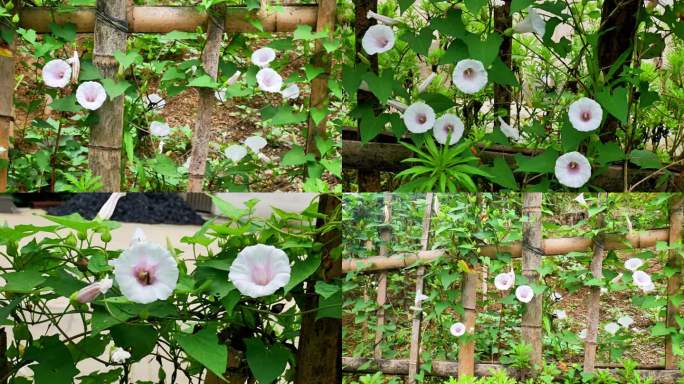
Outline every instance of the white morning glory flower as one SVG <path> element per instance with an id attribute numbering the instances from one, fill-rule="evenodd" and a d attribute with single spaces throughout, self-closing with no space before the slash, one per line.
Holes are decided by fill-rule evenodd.
<path id="1" fill-rule="evenodd" d="M 267 142 L 263 137 L 259 136 L 252 136 L 245 139 L 244 144 L 248 147 L 255 153 L 259 153 L 267 144 Z"/>
<path id="2" fill-rule="evenodd" d="M 558 292 L 553 292 L 550 296 L 551 300 L 555 302 L 557 302 L 561 300 L 562 299 L 562 295 Z"/>
<path id="3" fill-rule="evenodd" d="M 499 274 L 495 277 L 494 282 L 496 289 L 503 291 L 509 290 L 513 286 L 515 282 L 515 273 L 512 271 L 508 272 Z"/>
<path id="4" fill-rule="evenodd" d="M 165 137 L 167 136 L 171 133 L 171 129 L 169 125 L 163 122 L 155 121 L 150 124 L 150 132 L 153 136 L 160 137 Z"/>
<path id="5" fill-rule="evenodd" d="M 76 98 L 79 104 L 84 108 L 90 110 L 97 110 L 103 105 L 107 98 L 106 92 L 104 88 L 99 82 L 89 81 L 79 85 L 76 92 Z"/>
<path id="6" fill-rule="evenodd" d="M 152 109 L 157 110 L 161 110 L 165 107 L 166 103 L 166 102 L 160 95 L 156 93 L 152 93 L 143 98 L 143 102 L 145 103 L 146 107 L 152 106 Z"/>
<path id="7" fill-rule="evenodd" d="M 431 129 L 435 123 L 435 114 L 433 109 L 427 104 L 421 102 L 417 102 L 412 104 L 404 111 L 403 118 L 405 124 L 408 130 L 413 133 L 424 133 Z"/>
<path id="8" fill-rule="evenodd" d="M 260 89 L 265 92 L 277 93 L 281 90 L 283 82 L 282 77 L 274 70 L 270 68 L 262 68 L 256 75 L 256 79 Z"/>
<path id="9" fill-rule="evenodd" d="M 513 31 L 517 33 L 535 33 L 541 40 L 544 36 L 546 27 L 546 22 L 541 16 L 536 8 L 530 8 L 526 17 L 523 21 L 513 26 Z"/>
<path id="10" fill-rule="evenodd" d="M 595 101 L 589 98 L 583 97 L 571 104 L 568 111 L 568 116 L 572 125 L 576 130 L 584 132 L 592 131 L 598 128 L 601 124 L 603 113 L 601 106 Z"/>
<path id="11" fill-rule="evenodd" d="M 586 339 L 587 335 L 587 329 L 583 329 L 578 333 L 578 337 L 583 340 Z"/>
<path id="12" fill-rule="evenodd" d="M 71 81 L 72 67 L 65 61 L 58 58 L 47 63 L 42 70 L 42 77 L 44 82 L 48 87 L 55 88 L 63 88 Z"/>
<path id="13" fill-rule="evenodd" d="M 457 322 L 450 327 L 450 332 L 453 336 L 458 337 L 459 337 L 465 334 L 466 330 L 466 328 L 464 324 L 460 322 Z"/>
<path id="14" fill-rule="evenodd" d="M 627 260 L 626 260 L 624 264 L 624 267 L 629 270 L 634 272 L 635 271 L 639 269 L 644 263 L 642 259 L 638 258 L 631 258 Z"/>
<path id="15" fill-rule="evenodd" d="M 567 317 L 566 311 L 562 310 L 555 310 L 553 313 L 553 314 L 557 319 L 562 320 L 566 319 Z"/>
<path id="16" fill-rule="evenodd" d="M 612 335 L 615 335 L 619 329 L 620 327 L 617 323 L 613 322 L 610 322 L 604 326 L 604 330 L 608 333 Z"/>
<path id="17" fill-rule="evenodd" d="M 452 75 L 452 80 L 455 86 L 462 92 L 468 94 L 474 94 L 480 91 L 487 85 L 488 79 L 488 75 L 483 63 L 477 60 L 469 59 L 464 59 L 457 63 Z"/>
<path id="18" fill-rule="evenodd" d="M 300 94 L 300 90 L 297 84 L 291 84 L 281 91 L 281 94 L 284 99 L 296 99 L 298 98 Z"/>
<path id="19" fill-rule="evenodd" d="M 533 299 L 534 295 L 534 293 L 531 287 L 527 285 L 521 285 L 516 289 L 515 293 L 516 297 L 520 302 L 524 303 L 528 303 Z"/>
<path id="20" fill-rule="evenodd" d="M 285 252 L 271 245 L 258 244 L 251 246 L 245 247 L 238 255 L 234 262 L 230 267 L 229 279 L 242 294 L 249 297 L 256 298 L 273 294 L 280 288 L 284 287 L 289 282 L 291 271 L 289 260 Z"/>
<path id="21" fill-rule="evenodd" d="M 177 284 L 179 273 L 176 261 L 168 251 L 157 244 L 145 242 L 136 242 L 121 254 L 119 258 L 110 262 L 114 267 L 114 277 L 123 295 L 133 302 L 145 304 L 160 300 L 165 300 L 170 297 Z"/>
<path id="22" fill-rule="evenodd" d="M 588 160 L 580 152 L 569 152 L 558 157 L 555 164 L 555 174 L 559 182 L 564 185 L 573 188 L 581 188 L 591 177 L 591 166 Z"/>
<path id="23" fill-rule="evenodd" d="M 518 130 L 507 123 L 500 117 L 498 117 L 499 122 L 500 124 L 500 128 L 503 134 L 508 138 L 512 139 L 513 141 L 517 141 L 520 139 L 520 135 Z"/>
<path id="24" fill-rule="evenodd" d="M 123 348 L 118 347 L 112 352 L 111 357 L 111 361 L 115 363 L 123 363 L 131 357 L 131 354 L 123 349 Z"/>
<path id="25" fill-rule="evenodd" d="M 447 140 L 450 134 L 451 136 L 448 144 L 452 145 L 458 142 L 462 136 L 464 131 L 464 124 L 458 116 L 451 114 L 444 114 L 434 122 L 433 135 L 438 143 L 443 144 L 447 144 Z"/>
<path id="26" fill-rule="evenodd" d="M 365 33 L 362 39 L 362 47 L 367 54 L 372 55 L 386 52 L 393 48 L 395 41 L 395 36 L 392 28 L 386 25 L 377 24 L 370 27 Z"/>
<path id="27" fill-rule="evenodd" d="M 240 162 L 247 154 L 247 149 L 243 146 L 238 144 L 234 144 L 226 148 L 224 152 L 225 156 L 231 160 L 235 163 Z"/>
<path id="28" fill-rule="evenodd" d="M 633 318 L 627 315 L 620 317 L 617 321 L 621 326 L 625 328 L 629 328 L 634 322 Z"/>
<path id="29" fill-rule="evenodd" d="M 653 285 L 651 277 L 646 272 L 638 270 L 637 270 L 633 272 L 632 278 L 635 285 L 643 290 L 646 288 L 650 288 Z"/>
<path id="30" fill-rule="evenodd" d="M 271 62 L 276 58 L 276 51 L 269 47 L 264 47 L 254 51 L 251 57 L 252 62 L 259 67 L 263 68 L 268 67 Z"/>

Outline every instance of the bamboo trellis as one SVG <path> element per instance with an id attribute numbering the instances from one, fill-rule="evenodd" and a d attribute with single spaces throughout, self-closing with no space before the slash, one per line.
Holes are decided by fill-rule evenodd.
<path id="1" fill-rule="evenodd" d="M 380 247 L 380 255 L 364 259 L 344 259 L 342 266 L 343 272 L 374 273 L 380 276 L 377 294 L 377 324 L 373 358 L 342 357 L 343 370 L 348 373 L 371 373 L 379 371 L 392 375 L 405 375 L 409 384 L 416 383 L 417 368 L 420 364 L 421 300 L 417 299 L 422 293 L 424 272 L 434 260 L 456 256 L 443 249 L 427 250 L 430 229 L 433 195 L 428 193 L 423 225 L 423 234 L 420 252 L 386 255 L 386 244 Z M 514 257 L 522 257 L 523 274 L 531 281 L 539 278 L 538 270 L 542 257 L 585 251 L 592 247 L 593 255 L 590 269 L 594 277 L 601 276 L 602 261 L 607 250 L 619 250 L 653 248 L 658 241 L 667 241 L 673 248 L 668 255 L 668 265 L 681 267 L 681 258 L 675 246 L 682 242 L 682 225 L 684 213 L 684 194 L 674 194 L 669 197 L 669 227 L 620 235 L 601 232 L 593 239 L 579 237 L 542 239 L 541 222 L 542 193 L 523 193 L 523 230 L 521 242 L 498 246 L 483 245 L 479 249 L 480 255 L 493 257 L 498 252 L 508 252 Z M 382 354 L 383 326 L 385 322 L 383 306 L 386 300 L 386 281 L 388 273 L 416 265 L 416 300 L 414 308 L 409 359 L 383 359 Z M 474 342 L 461 344 L 457 361 L 432 361 L 432 370 L 427 375 L 438 376 L 489 375 L 493 370 L 509 368 L 497 363 L 476 363 Z M 532 346 L 531 362 L 539 366 L 542 361 L 542 295 L 536 295 L 534 300 L 526 305 L 521 324 L 521 336 L 524 342 Z M 600 313 L 598 296 L 601 292 L 598 288 L 592 290 L 586 304 L 588 329 L 585 345 L 584 370 L 589 373 L 597 369 L 613 371 L 621 366 L 614 364 L 596 364 L 596 336 Z M 476 332 L 477 302 L 476 297 L 480 271 L 472 267 L 469 272 L 463 273 L 461 303 L 464 309 L 462 320 L 468 332 Z M 641 366 L 636 370 L 641 376 L 653 378 L 656 382 L 673 383 L 684 377 L 676 367 L 679 359 L 672 353 L 672 336 L 665 336 L 665 366 Z M 682 292 L 680 267 L 668 280 L 667 291 L 668 299 L 666 321 L 667 327 L 676 327 L 676 315 L 681 313 L 681 306 L 676 306 L 669 298 Z M 391 219 L 391 194 L 385 194 L 385 223 L 381 228 L 381 237 L 384 243 L 390 239 L 382 233 Z M 603 217 L 599 216 L 596 221 L 599 227 L 603 225 Z"/>
<path id="2" fill-rule="evenodd" d="M 256 13 L 244 7 L 228 7 L 217 9 L 222 16 L 208 15 L 191 7 L 151 6 L 134 6 L 131 0 L 97 0 L 97 7 L 80 7 L 64 12 L 58 12 L 46 7 L 18 7 L 21 27 L 34 30 L 40 34 L 50 32 L 49 24 L 53 22 L 57 24 L 73 23 L 78 33 L 94 33 L 95 39 L 93 61 L 105 77 L 113 77 L 119 68 L 112 53 L 125 50 L 128 33 L 167 33 L 173 31 L 194 31 L 197 27 L 204 26 L 208 37 L 208 43 L 203 54 L 203 64 L 211 76 L 216 78 L 215 69 L 218 65 L 218 53 L 216 48 L 222 39 L 224 32 L 244 33 L 258 31 L 251 22 L 255 19 L 261 22 L 264 32 L 292 32 L 300 25 L 308 25 L 320 32 L 327 30 L 332 34 L 336 17 L 336 0 L 319 0 L 317 5 L 284 5 L 277 11 L 270 12 L 260 11 Z M 119 191 L 121 187 L 121 151 L 123 132 L 123 95 L 108 102 L 98 111 L 99 123 L 91 129 L 89 156 L 89 165 L 94 175 L 102 177 L 103 191 Z M 0 145 L 8 150 L 0 153 L 0 159 L 7 159 L 14 117 L 13 102 L 15 59 L 0 56 Z M 324 73 L 318 76 L 312 84 L 310 99 L 311 108 L 322 109 L 328 97 L 327 81 L 331 70 L 330 57 L 320 44 L 316 44 L 314 64 L 324 69 Z M 191 192 L 201 190 L 206 162 L 206 151 L 199 148 L 191 163 L 189 188 Z M 212 103 L 207 102 L 205 94 L 199 107 L 195 129 L 201 133 L 192 147 L 204 145 L 208 122 L 206 117 L 211 115 Z M 315 152 L 315 133 L 325 136 L 325 119 L 317 124 L 309 117 L 306 149 Z M 6 192 L 7 168 L 0 171 L 0 192 Z"/>

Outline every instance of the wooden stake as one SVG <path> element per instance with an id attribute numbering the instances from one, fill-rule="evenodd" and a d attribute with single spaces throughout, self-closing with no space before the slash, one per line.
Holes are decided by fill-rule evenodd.
<path id="1" fill-rule="evenodd" d="M 531 285 L 540 280 L 538 270 L 541 265 L 541 258 L 543 254 L 541 226 L 541 211 L 542 193 L 537 192 L 523 193 L 523 217 L 527 219 L 523 221 L 522 275 L 526 277 Z M 532 347 L 530 362 L 534 370 L 542 366 L 542 296 L 536 294 L 531 301 L 526 304 L 522 319 L 521 330 L 523 340 Z"/>
<path id="2" fill-rule="evenodd" d="M 601 288 L 597 286 L 592 286 L 587 300 L 587 332 L 585 341 L 584 360 L 584 372 L 594 372 L 596 359 L 598 328 L 600 316 L 600 294 Z M 605 254 L 604 244 L 605 238 L 605 234 L 601 232 L 594 238 L 593 255 L 590 268 L 593 278 L 602 279 L 602 265 Z M 596 225 L 596 229 L 602 230 L 604 226 L 604 214 L 601 213 L 597 215 Z M 601 203 L 606 203 L 606 195 L 602 193 L 597 200 Z"/>
<path id="3" fill-rule="evenodd" d="M 192 149 L 191 160 L 189 168 L 189 177 L 188 192 L 202 192 L 208 154 L 212 113 L 216 102 L 213 88 L 198 88 L 199 96 L 199 104 L 197 114 L 195 127 L 192 138 Z M 210 12 L 210 19 L 207 31 L 207 38 L 202 56 L 202 61 L 204 70 L 212 79 L 216 80 L 218 76 L 218 68 L 220 56 L 220 49 L 224 31 L 221 21 L 224 16 L 224 7 L 219 5 L 212 8 Z"/>
<path id="4" fill-rule="evenodd" d="M 326 53 L 321 40 L 316 42 L 312 64 L 315 66 L 324 69 L 324 72 L 311 81 L 310 110 L 316 109 L 320 110 L 326 108 L 329 93 L 328 86 L 328 81 L 330 77 L 332 65 L 330 55 Z M 332 38 L 335 29 L 336 7 L 336 0 L 319 0 L 319 4 L 316 27 L 316 32 L 328 31 L 328 36 Z M 306 148 L 308 153 L 318 154 L 314 136 L 318 135 L 324 139 L 328 137 L 326 130 L 327 117 L 316 123 L 311 115 L 308 122 L 307 141 Z"/>
<path id="5" fill-rule="evenodd" d="M 409 359 L 408 384 L 415 384 L 420 360 L 421 320 L 422 322 L 422 302 L 416 301 L 412 324 L 411 342 L 410 346 Z M 433 193 L 426 193 L 426 204 L 423 222 L 421 244 L 421 248 L 423 251 L 427 250 L 429 243 L 430 228 L 432 211 Z M 425 266 L 418 266 L 416 273 L 416 286 L 415 295 L 417 297 L 423 294 L 423 282 Z"/>
<path id="6" fill-rule="evenodd" d="M 13 43 L 9 45 L 9 50 L 13 53 L 11 57 L 0 56 L 0 91 L 0 120 L 0 147 L 5 150 L 0 150 L 0 161 L 8 161 L 10 148 L 10 139 L 12 135 L 14 118 L 13 100 L 15 84 L 14 80 L 15 60 L 14 54 L 16 41 L 16 36 Z M 0 167 L 0 193 L 7 191 L 8 163 L 6 167 Z"/>
<path id="7" fill-rule="evenodd" d="M 477 270 L 471 267 L 471 271 L 463 273 L 462 294 L 461 300 L 464 311 L 464 315 L 463 322 L 466 327 L 466 335 L 472 335 L 474 331 L 477 313 L 476 308 L 477 301 L 476 296 L 478 280 L 478 275 Z M 466 343 L 460 345 L 458 361 L 458 377 L 471 376 L 475 376 L 475 361 L 474 357 L 475 347 L 475 339 Z"/>
<path id="8" fill-rule="evenodd" d="M 499 56 L 506 67 L 513 70 L 512 61 L 512 36 L 503 32 L 512 27 L 512 16 L 510 12 L 511 0 L 504 0 L 503 4 L 494 8 L 494 27 L 495 31 L 499 32 L 502 37 L 502 43 L 499 48 Z M 510 115 L 511 103 L 513 98 L 511 87 L 498 84 L 494 84 L 493 88 L 494 94 L 494 109 L 497 113 L 501 110 L 505 111 L 503 119 L 509 123 L 511 122 L 509 117 Z"/>
<path id="9" fill-rule="evenodd" d="M 383 338 L 383 332 L 382 328 L 385 323 L 385 315 L 384 306 L 386 302 L 387 288 L 387 272 L 383 271 L 378 274 L 377 303 L 378 307 L 377 312 L 377 327 L 375 336 L 374 353 L 374 359 L 382 359 L 382 347 L 381 343 Z M 390 226 L 392 214 L 392 194 L 388 192 L 384 192 L 384 225 L 380 230 L 380 236 L 381 242 L 379 250 L 380 255 L 387 255 L 388 245 L 391 240 L 392 231 Z"/>
<path id="10" fill-rule="evenodd" d="M 99 176 L 103 185 L 102 191 L 112 192 L 121 191 L 121 152 L 123 133 L 124 96 L 121 95 L 113 100 L 109 99 L 95 112 L 99 121 L 90 129 L 89 166 L 95 176 Z M 127 32 L 118 29 L 103 19 L 98 18 L 95 23 L 94 32 L 94 40 L 93 63 L 97 67 L 104 78 L 115 79 L 118 71 L 119 65 L 114 56 L 117 51 L 126 52 L 126 46 Z M 106 16 L 126 21 L 128 0 L 97 0 L 97 5 Z"/>
<path id="11" fill-rule="evenodd" d="M 677 328 L 676 316 L 681 316 L 681 306 L 675 306 L 670 299 L 671 298 L 682 292 L 682 259 L 677 250 L 669 250 L 668 264 L 667 265 L 677 271 L 675 274 L 668 278 L 667 291 L 668 299 L 666 321 L 667 327 Z M 682 245 L 682 224 L 684 213 L 684 194 L 675 194 L 670 197 L 670 205 L 669 214 L 670 230 L 669 243 L 671 246 L 678 242 Z M 665 365 L 666 369 L 676 369 L 680 359 L 674 355 L 672 339 L 671 335 L 667 335 L 665 341 Z"/>

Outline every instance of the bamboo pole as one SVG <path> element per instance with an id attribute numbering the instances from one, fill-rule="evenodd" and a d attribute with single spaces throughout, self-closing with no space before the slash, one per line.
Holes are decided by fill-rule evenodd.
<path id="1" fill-rule="evenodd" d="M 598 329 L 600 314 L 600 294 L 601 288 L 598 286 L 592 286 L 587 301 L 587 332 L 585 341 L 583 369 L 585 373 L 594 372 L 595 368 L 597 344 Z M 593 278 L 602 279 L 602 265 L 605 254 L 604 243 L 604 232 L 599 232 L 595 239 L 593 247 L 593 256 L 590 267 Z M 596 225 L 596 229 L 602 230 L 604 226 L 604 213 L 597 214 Z M 606 194 L 602 193 L 597 201 L 605 203 Z"/>
<path id="2" fill-rule="evenodd" d="M 511 0 L 504 0 L 503 4 L 494 8 L 494 25 L 495 31 L 499 33 L 502 38 L 502 43 L 499 48 L 499 57 L 507 68 L 513 70 L 512 59 L 512 36 L 504 32 L 512 27 L 512 16 L 510 12 Z M 501 109 L 505 112 L 503 119 L 510 123 L 510 113 L 513 96 L 511 87 L 498 84 L 493 84 L 494 98 L 494 111 L 499 113 Z"/>
<path id="3" fill-rule="evenodd" d="M 476 300 L 477 285 L 479 280 L 477 270 L 473 268 L 468 272 L 463 272 L 462 295 L 461 301 L 464 309 L 464 313 L 463 322 L 466 328 L 466 335 L 471 336 L 474 332 L 477 314 L 476 310 L 477 298 Z M 475 340 L 473 339 L 460 345 L 458 359 L 458 377 L 471 376 L 475 376 L 475 360 L 474 356 L 475 348 Z"/>
<path id="4" fill-rule="evenodd" d="M 103 185 L 103 191 L 110 192 L 121 191 L 121 152 L 123 133 L 124 96 L 121 95 L 113 100 L 109 99 L 95 112 L 98 118 L 97 123 L 90 129 L 89 160 L 89 166 L 95 176 L 99 176 Z M 94 40 L 93 63 L 100 71 L 104 78 L 115 78 L 118 71 L 119 65 L 114 56 L 117 51 L 126 52 L 126 46 L 127 32 L 118 29 L 103 19 L 98 18 L 95 23 L 94 32 Z M 104 13 L 110 17 L 126 21 L 128 0 L 98 0 L 97 5 Z"/>
<path id="5" fill-rule="evenodd" d="M 385 313 L 384 306 L 386 302 L 387 288 L 387 271 L 381 271 L 378 276 L 377 298 L 376 299 L 378 307 L 377 312 L 377 327 L 375 336 L 374 353 L 374 358 L 378 359 L 382 359 L 382 347 L 381 343 L 383 338 L 383 329 L 385 322 Z M 384 192 L 384 225 L 380 230 L 380 236 L 381 242 L 379 250 L 380 256 L 386 256 L 389 242 L 391 241 L 392 231 L 391 227 L 392 209 L 392 194 L 388 192 Z"/>
<path id="6" fill-rule="evenodd" d="M 681 315 L 681 306 L 677 306 L 669 299 L 682 292 L 682 260 L 676 249 L 669 250 L 668 265 L 676 271 L 672 276 L 668 278 L 667 289 L 668 301 L 667 305 L 666 326 L 675 328 L 678 326 L 676 317 Z M 670 228 L 669 235 L 669 243 L 671 247 L 678 242 L 681 247 L 682 241 L 682 222 L 684 214 L 684 194 L 678 194 L 670 196 L 669 222 Z M 673 369 L 677 368 L 679 359 L 673 352 L 672 335 L 667 335 L 665 341 L 665 365 L 666 369 Z"/>
<path id="7" fill-rule="evenodd" d="M 326 53 L 321 40 L 318 40 L 315 45 L 314 54 L 312 64 L 317 67 L 321 68 L 325 71 L 311 81 L 310 110 L 327 108 L 329 94 L 328 83 L 331 74 L 332 64 L 332 57 Z M 328 31 L 328 37 L 333 38 L 335 28 L 336 6 L 336 0 L 319 0 L 316 28 L 316 32 Z M 327 138 L 326 126 L 328 118 L 323 118 L 317 125 L 310 112 L 308 123 L 306 151 L 309 153 L 319 154 L 315 142 L 315 136 L 317 135 L 323 138 Z"/>
<path id="8" fill-rule="evenodd" d="M 198 88 L 199 98 L 199 104 L 197 114 L 195 127 L 192 138 L 192 146 L 191 159 L 189 170 L 188 192 L 202 192 L 208 154 L 212 113 L 215 104 L 214 95 L 214 90 L 210 88 Z M 212 8 L 210 11 L 216 14 L 211 16 L 207 31 L 207 38 L 202 55 L 203 70 L 214 80 L 217 80 L 220 55 L 220 49 L 224 31 L 220 21 L 224 16 L 224 7 L 219 5 Z"/>
<path id="9" fill-rule="evenodd" d="M 422 319 L 422 301 L 416 301 L 413 317 L 411 333 L 411 341 L 409 355 L 408 384 L 415 384 L 418 371 L 420 356 L 421 323 Z M 433 201 L 433 193 L 426 193 L 426 204 L 422 227 L 421 249 L 424 251 L 428 249 L 430 231 Z M 416 287 L 415 294 L 417 298 L 423 294 L 423 283 L 425 268 L 424 266 L 418 266 L 416 273 Z"/>
<path id="10" fill-rule="evenodd" d="M 539 280 L 539 274 L 538 270 L 541 265 L 541 258 L 544 253 L 542 249 L 541 214 L 542 193 L 538 192 L 523 193 L 523 208 L 522 212 L 524 220 L 522 229 L 523 237 L 522 262 L 522 275 L 527 278 L 530 284 L 536 284 Z M 532 347 L 530 362 L 534 370 L 542 366 L 542 331 L 541 327 L 542 315 L 542 296 L 534 295 L 533 299 L 525 305 L 521 326 L 522 339 Z"/>
<path id="11" fill-rule="evenodd" d="M 9 161 L 10 139 L 12 135 L 14 118 L 13 101 L 15 83 L 14 81 L 15 59 L 14 55 L 16 42 L 16 36 L 12 43 L 8 47 L 13 56 L 10 57 L 0 56 L 0 91 L 0 120 L 0 146 L 4 150 L 0 150 L 0 161 L 4 160 Z M 0 193 L 7 192 L 7 181 L 9 164 L 4 167 L 0 167 Z"/>
<path id="12" fill-rule="evenodd" d="M 353 357 L 342 357 L 343 372 L 357 374 L 382 372 L 388 375 L 407 375 L 408 371 L 409 363 L 408 359 L 385 359 L 378 361 L 372 359 Z M 650 378 L 657 383 L 670 384 L 674 384 L 684 376 L 679 370 L 667 370 L 662 367 L 656 366 L 639 366 L 636 371 L 643 379 Z M 458 362 L 453 361 L 433 360 L 431 363 L 432 370 L 425 375 L 439 377 L 452 377 L 458 366 Z M 481 377 L 490 376 L 495 372 L 499 370 L 506 371 L 513 376 L 516 372 L 512 369 L 503 365 L 490 363 L 491 364 L 476 364 L 475 369 L 475 376 Z M 617 373 L 619 366 L 613 365 L 596 365 L 599 370 Z M 561 376 L 556 379 L 562 380 L 565 377 Z"/>
<path id="13" fill-rule="evenodd" d="M 255 18 L 261 22 L 265 32 L 293 32 L 298 25 L 305 25 L 316 26 L 318 8 L 314 5 L 282 6 L 283 11 L 264 14 L 260 13 L 256 15 L 245 7 L 227 7 L 224 25 L 226 32 L 254 32 L 258 30 L 249 22 Z M 198 27 L 206 28 L 208 20 L 207 14 L 198 12 L 194 7 L 148 6 L 135 6 L 129 14 L 129 22 L 132 26 L 131 32 L 138 33 L 167 33 L 175 30 L 193 32 Z M 55 12 L 51 9 L 46 7 L 23 8 L 20 13 L 20 27 L 33 29 L 38 33 L 50 33 L 49 23 L 53 21 L 58 24 L 69 23 L 75 24 L 78 33 L 88 33 L 93 32 L 96 18 L 95 8 L 89 7 L 82 7 L 70 12 Z"/>
<path id="14" fill-rule="evenodd" d="M 410 266 L 419 261 L 424 263 L 432 261 L 440 257 L 453 257 L 443 249 L 424 251 L 413 253 L 401 253 L 382 258 L 377 256 L 373 256 L 362 259 L 343 259 L 343 272 L 360 271 L 375 271 L 387 269 L 398 269 Z M 631 232 L 627 235 L 617 234 L 606 234 L 605 250 L 641 249 L 654 247 L 658 241 L 669 241 L 669 229 L 665 228 Z M 585 251 L 592 246 L 592 239 L 580 237 L 570 237 L 566 238 L 549 238 L 542 241 L 542 248 L 545 256 L 551 256 Z M 510 253 L 512 257 L 520 257 L 522 253 L 522 244 L 517 242 L 497 246 L 487 245 L 480 248 L 479 253 L 482 256 L 495 257 L 497 253 Z"/>

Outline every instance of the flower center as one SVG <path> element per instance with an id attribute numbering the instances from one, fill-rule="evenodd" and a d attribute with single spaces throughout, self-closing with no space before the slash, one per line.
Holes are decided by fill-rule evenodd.
<path id="1" fill-rule="evenodd" d="M 581 115 L 581 119 L 586 122 L 590 120 L 591 120 L 591 113 L 588 111 L 583 111 Z"/>
<path id="2" fill-rule="evenodd" d="M 63 78 L 65 74 L 65 71 L 59 71 L 58 70 L 57 75 L 59 78 Z"/>
<path id="3" fill-rule="evenodd" d="M 387 38 L 382 36 L 376 39 L 377 42 L 380 47 L 385 47 L 389 42 Z"/>
<path id="4" fill-rule="evenodd" d="M 90 102 L 94 102 L 96 98 L 97 97 L 93 94 L 90 94 L 86 95 L 86 101 Z"/>
<path id="5" fill-rule="evenodd" d="M 137 271 L 136 272 L 136 278 L 141 285 L 148 286 L 152 284 L 154 279 L 153 276 L 150 271 L 149 271 L 145 269 L 141 269 Z"/>
<path id="6" fill-rule="evenodd" d="M 269 284 L 273 278 L 271 268 L 269 264 L 262 265 L 254 265 L 254 266 L 251 272 L 251 276 L 254 283 L 258 285 L 265 286 Z"/>
<path id="7" fill-rule="evenodd" d="M 463 73 L 464 78 L 468 79 L 472 79 L 474 76 L 475 75 L 475 71 L 471 68 L 468 68 L 464 70 Z"/>
<path id="8" fill-rule="evenodd" d="M 444 128 L 444 130 L 448 133 L 449 133 L 453 132 L 454 128 L 455 127 L 451 124 L 447 124 Z"/>
<path id="9" fill-rule="evenodd" d="M 417 116 L 417 120 L 419 124 L 425 124 L 427 120 L 427 117 L 423 114 L 418 114 Z"/>

